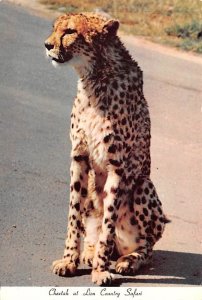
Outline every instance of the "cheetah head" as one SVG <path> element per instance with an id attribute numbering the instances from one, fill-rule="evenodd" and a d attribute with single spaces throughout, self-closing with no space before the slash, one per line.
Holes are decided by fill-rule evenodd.
<path id="1" fill-rule="evenodd" d="M 97 54 L 100 50 L 99 46 L 104 46 L 109 39 L 113 39 L 116 35 L 119 26 L 119 22 L 115 20 L 109 20 L 96 14 L 87 13 L 83 14 L 66 14 L 61 16 L 57 18 L 54 24 L 52 33 L 45 42 L 46 53 L 48 57 L 50 57 L 54 63 L 56 62 L 61 64 L 67 62 L 72 62 L 72 65 L 76 67 L 84 65 L 95 59 Z"/>

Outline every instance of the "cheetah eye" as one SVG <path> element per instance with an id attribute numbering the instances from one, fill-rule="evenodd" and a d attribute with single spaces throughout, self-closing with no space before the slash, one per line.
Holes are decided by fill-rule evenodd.
<path id="1" fill-rule="evenodd" d="M 78 30 L 69 28 L 65 30 L 65 34 L 72 34 L 78 32 L 76 31 Z"/>

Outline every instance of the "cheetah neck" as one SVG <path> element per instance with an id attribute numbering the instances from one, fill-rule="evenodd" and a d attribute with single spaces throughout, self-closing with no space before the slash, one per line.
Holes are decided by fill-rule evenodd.
<path id="1" fill-rule="evenodd" d="M 120 73 L 127 72 L 132 69 L 139 69 L 138 64 L 134 61 L 129 53 L 118 37 L 116 36 L 114 39 L 107 42 L 106 41 L 102 43 L 100 42 L 94 45 L 93 50 L 94 52 L 91 58 L 85 61 L 87 62 L 82 66 L 76 69 L 81 79 L 88 80 L 92 78 L 102 79 L 102 77 L 111 76 L 118 76 Z"/>
<path id="2" fill-rule="evenodd" d="M 79 86 L 83 85 L 82 88 L 90 102 L 90 106 L 99 106 L 102 111 L 106 111 L 109 107 L 109 103 L 107 103 L 107 97 L 112 96 L 117 93 L 116 86 L 112 92 L 112 84 L 115 80 L 117 83 L 117 87 L 123 83 L 129 86 L 129 83 L 132 79 L 136 81 L 133 87 L 135 86 L 139 89 L 143 88 L 142 87 L 142 72 L 135 61 L 132 58 L 118 37 L 115 37 L 114 41 L 110 41 L 107 45 L 101 44 L 96 45 L 92 61 L 86 66 L 77 70 L 79 74 L 80 78 Z"/>

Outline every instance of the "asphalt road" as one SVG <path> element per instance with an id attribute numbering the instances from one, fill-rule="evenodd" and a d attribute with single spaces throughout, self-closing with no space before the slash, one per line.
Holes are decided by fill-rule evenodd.
<path id="1" fill-rule="evenodd" d="M 73 70 L 67 68 L 55 69 L 45 58 L 43 43 L 51 29 L 51 21 L 35 16 L 20 7 L 0 2 L 0 66 L 0 103 L 1 193 L 0 232 L 1 236 L 0 251 L 0 276 L 1 286 L 78 286 L 91 285 L 89 270 L 81 268 L 76 277 L 70 278 L 58 277 L 50 272 L 51 261 L 62 257 L 66 227 L 69 186 L 69 155 L 70 151 L 69 132 L 70 114 L 72 101 L 76 92 L 76 76 Z M 168 225 L 162 239 L 155 247 L 154 260 L 152 265 L 139 271 L 135 277 L 127 276 L 119 276 L 113 284 L 117 286 L 179 286 L 198 285 L 202 284 L 201 271 L 202 262 L 201 247 L 201 231 L 202 165 L 201 161 L 202 145 L 201 133 L 202 125 L 201 117 L 202 113 L 202 64 L 182 59 L 139 46 L 130 38 L 125 38 L 126 44 L 144 72 L 145 83 L 144 88 L 146 97 L 149 103 L 152 122 L 152 177 L 167 214 L 172 219 L 172 223 Z"/>

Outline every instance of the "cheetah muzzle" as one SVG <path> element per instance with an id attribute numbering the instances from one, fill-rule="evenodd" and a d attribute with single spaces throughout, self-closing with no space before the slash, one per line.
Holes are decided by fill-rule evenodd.
<path id="1" fill-rule="evenodd" d="M 80 260 L 92 267 L 92 281 L 99 285 L 110 283 L 114 276 L 110 271 L 111 256 L 114 249 L 118 252 L 119 258 L 116 263 L 115 269 L 117 273 L 125 274 L 137 271 L 140 266 L 150 261 L 154 244 L 161 238 L 167 220 L 162 210 L 162 205 L 150 177 L 150 119 L 148 106 L 143 94 L 143 79 L 142 72 L 138 65 L 131 57 L 117 35 L 119 24 L 117 20 L 108 20 L 98 15 L 84 13 L 86 14 L 67 14 L 59 17 L 55 22 L 53 32 L 45 42 L 46 51 L 48 56 L 58 63 L 71 63 L 79 75 L 78 92 L 72 109 L 70 138 L 72 143 L 70 176 L 71 174 L 69 209 L 68 227 L 63 258 L 53 263 L 53 272 L 62 276 L 71 276 L 76 273 Z M 84 237 L 83 252 L 80 256 L 80 243 L 81 233 Z"/>

